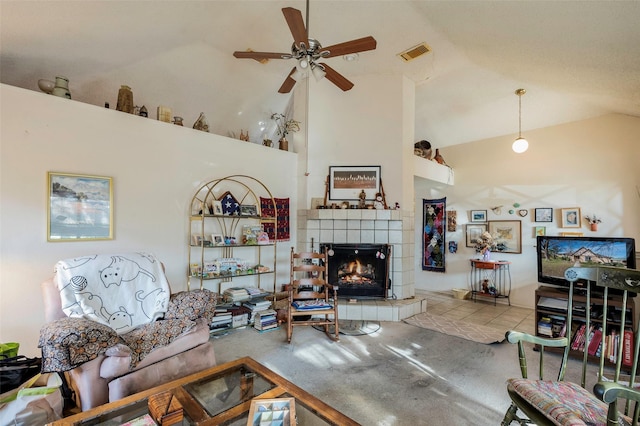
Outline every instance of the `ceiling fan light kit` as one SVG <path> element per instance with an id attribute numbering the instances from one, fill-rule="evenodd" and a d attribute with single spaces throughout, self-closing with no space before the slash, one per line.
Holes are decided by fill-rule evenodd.
<path id="1" fill-rule="evenodd" d="M 526 90 L 521 88 L 516 90 L 515 93 L 519 99 L 519 135 L 517 139 L 513 142 L 512 147 L 513 151 L 517 153 L 524 153 L 528 148 L 528 141 L 522 137 L 521 130 L 521 101 L 522 97 L 526 92 Z"/>
<path id="2" fill-rule="evenodd" d="M 309 38 L 308 31 L 308 21 L 306 27 L 300 11 L 290 7 L 281 9 L 294 40 L 291 48 L 291 53 L 261 52 L 255 52 L 250 49 L 246 51 L 237 51 L 233 53 L 234 57 L 242 59 L 252 59 L 262 62 L 269 59 L 295 59 L 298 63 L 289 73 L 278 91 L 280 93 L 289 93 L 298 81 L 307 77 L 310 69 L 314 77 L 318 81 L 324 78 L 330 81 L 343 91 L 349 91 L 354 85 L 349 80 L 325 63 L 319 63 L 320 60 L 337 56 L 341 56 L 348 61 L 357 60 L 359 52 L 374 50 L 377 44 L 376 40 L 371 36 L 361 38 L 329 46 L 323 48 L 318 40 Z M 309 1 L 307 0 L 307 22 L 308 18 Z"/>

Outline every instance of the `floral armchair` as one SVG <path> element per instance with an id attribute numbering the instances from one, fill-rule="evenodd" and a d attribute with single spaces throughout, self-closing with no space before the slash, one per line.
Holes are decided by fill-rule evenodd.
<path id="1" fill-rule="evenodd" d="M 214 366 L 215 358 L 213 347 L 209 339 L 209 325 L 213 317 L 218 294 L 205 290 L 200 290 L 171 294 L 161 263 L 151 255 L 140 252 L 114 255 L 96 255 L 57 262 L 55 276 L 42 284 L 46 323 L 41 329 L 39 345 L 42 351 L 42 372 L 64 372 L 74 395 L 77 406 L 85 410 Z M 110 306 L 109 298 L 115 299 Z"/>

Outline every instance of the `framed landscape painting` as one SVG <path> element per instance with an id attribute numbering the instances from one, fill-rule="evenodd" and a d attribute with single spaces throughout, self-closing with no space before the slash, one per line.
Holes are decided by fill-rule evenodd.
<path id="1" fill-rule="evenodd" d="M 113 195 L 112 178 L 108 177 L 48 172 L 48 179 L 47 240 L 52 242 L 67 241 L 108 240 L 113 239 Z"/>
<path id="2" fill-rule="evenodd" d="M 497 220 L 495 221 L 489 221 L 489 232 L 494 238 L 497 244 L 497 251 L 503 253 L 522 253 L 521 244 L 522 239 L 521 236 L 521 221 L 517 220 Z"/>
<path id="3" fill-rule="evenodd" d="M 475 243 L 487 229 L 487 224 L 471 224 L 466 226 L 466 247 L 475 247 Z"/>
<path id="4" fill-rule="evenodd" d="M 365 191 L 365 200 L 374 200 L 377 193 L 382 192 L 380 191 L 381 173 L 381 166 L 329 166 L 329 198 L 332 200 L 359 200 L 361 191 Z"/>
<path id="5" fill-rule="evenodd" d="M 480 222 L 486 222 L 487 220 L 487 210 L 471 210 L 470 217 L 470 221 L 475 223 Z"/>

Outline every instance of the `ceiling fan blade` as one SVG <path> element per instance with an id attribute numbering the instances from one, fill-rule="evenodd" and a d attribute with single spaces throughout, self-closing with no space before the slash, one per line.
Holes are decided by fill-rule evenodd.
<path id="1" fill-rule="evenodd" d="M 302 42 L 308 49 L 309 45 L 308 37 L 303 19 L 301 12 L 294 8 L 288 7 L 282 9 L 285 18 L 294 39 L 295 44 L 299 47 Z"/>
<path id="2" fill-rule="evenodd" d="M 371 36 L 361 38 L 349 41 L 322 48 L 320 51 L 330 51 L 328 57 L 342 56 L 348 54 L 361 52 L 375 49 L 377 44 L 376 40 Z"/>
<path id="3" fill-rule="evenodd" d="M 235 51 L 233 54 L 234 57 L 239 58 L 243 58 L 259 60 L 266 59 L 283 59 L 283 55 L 291 55 L 286 53 L 268 52 L 264 52 L 242 51 Z"/>
<path id="4" fill-rule="evenodd" d="M 344 91 L 350 90 L 354 85 L 354 84 L 332 68 L 325 63 L 320 63 L 324 68 L 326 73 L 325 78 L 326 78 L 333 83 L 339 88 Z"/>
<path id="5" fill-rule="evenodd" d="M 295 80 L 291 77 L 294 72 L 295 72 L 296 68 L 297 67 L 293 67 L 293 68 L 284 81 L 282 85 L 277 92 L 285 94 L 290 92 L 295 85 L 296 84 L 296 80 Z"/>

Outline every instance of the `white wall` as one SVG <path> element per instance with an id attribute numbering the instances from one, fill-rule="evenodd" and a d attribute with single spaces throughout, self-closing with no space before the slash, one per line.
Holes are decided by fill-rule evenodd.
<path id="1" fill-rule="evenodd" d="M 30 356 L 39 355 L 36 347 L 40 328 L 44 320 L 39 284 L 51 275 L 56 260 L 87 254 L 121 252 L 138 250 L 152 252 L 164 262 L 173 291 L 186 290 L 188 217 L 189 203 L 199 185 L 213 179 L 233 174 L 245 174 L 261 180 L 275 196 L 291 199 L 291 241 L 295 241 L 296 221 L 296 154 L 126 114 L 6 85 L 0 85 L 1 114 L 0 228 L 0 342 L 17 341 L 21 343 L 21 353 Z M 115 238 L 110 241 L 86 242 L 46 242 L 47 175 L 51 171 L 113 177 Z M 288 257 L 290 242 L 279 245 L 279 283 L 288 280 Z"/>
<path id="2" fill-rule="evenodd" d="M 469 210 L 474 209 L 488 210 L 488 220 L 522 220 L 522 254 L 494 254 L 493 257 L 512 261 L 511 272 L 513 281 L 512 304 L 531 307 L 537 282 L 535 243 L 533 228 L 537 225 L 546 226 L 546 235 L 558 235 L 563 231 L 580 231 L 586 236 L 623 236 L 636 238 L 637 250 L 640 246 L 640 144 L 640 118 L 621 115 L 607 115 L 602 117 L 527 132 L 524 136 L 529 140 L 530 148 L 525 154 L 514 154 L 510 147 L 516 135 L 496 138 L 440 149 L 446 161 L 455 171 L 455 186 L 450 186 L 416 178 L 416 289 L 445 290 L 469 286 L 470 259 L 478 257 L 473 248 L 465 247 L 465 226 L 469 221 Z M 447 196 L 447 210 L 457 211 L 457 232 L 447 232 L 446 240 L 458 242 L 458 252 L 454 254 L 446 253 L 446 274 L 421 271 L 421 237 L 422 199 L 438 198 Z M 584 220 L 581 229 L 560 229 L 559 208 L 581 207 L 582 216 L 595 214 L 603 219 L 597 232 L 592 232 Z M 550 207 L 554 209 L 553 223 L 534 223 L 533 208 Z M 517 203 L 529 212 L 525 218 L 507 212 Z M 494 214 L 491 207 L 503 205 L 501 216 Z"/>
<path id="3" fill-rule="evenodd" d="M 406 137 L 403 127 L 405 121 L 403 117 L 407 113 L 413 118 L 413 109 L 407 111 L 403 97 L 405 79 L 400 76 L 372 76 L 360 77 L 353 88 L 347 92 L 343 92 L 324 81 L 320 82 L 310 81 L 309 96 L 309 130 L 307 191 L 306 207 L 300 202 L 301 208 L 308 208 L 312 197 L 324 197 L 326 178 L 329 172 L 329 166 L 362 165 L 380 165 L 384 189 L 388 203 L 392 205 L 403 200 L 402 160 L 404 151 L 398 148 L 404 143 L 403 139 L 412 140 L 412 135 Z M 296 98 L 296 118 L 305 121 L 305 113 L 301 98 Z M 296 142 L 296 150 L 300 155 L 300 162 L 305 161 L 305 153 L 298 138 Z M 412 194 L 412 189 L 408 187 L 408 193 Z M 412 120 L 409 128 L 414 129 Z"/>

